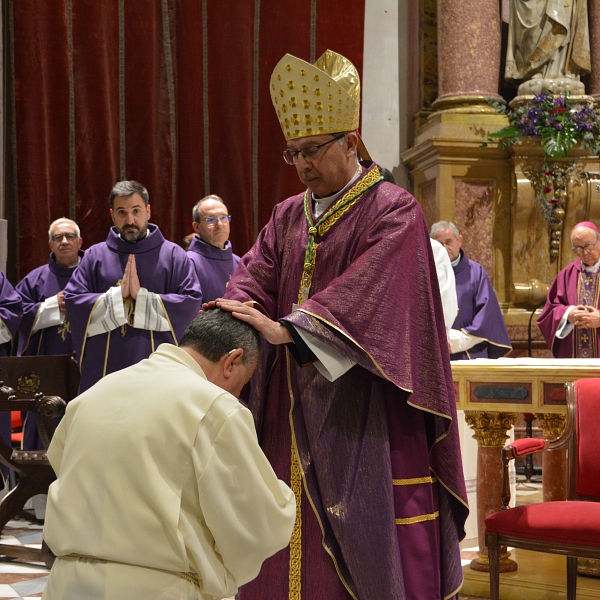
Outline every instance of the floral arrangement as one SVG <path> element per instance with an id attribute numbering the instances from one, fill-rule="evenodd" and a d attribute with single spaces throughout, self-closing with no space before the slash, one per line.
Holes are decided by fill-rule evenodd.
<path id="1" fill-rule="evenodd" d="M 513 109 L 494 99 L 487 100 L 497 110 L 508 117 L 510 125 L 490 134 L 482 146 L 486 148 L 489 142 L 498 142 L 502 148 L 508 148 L 526 136 L 541 138 L 543 148 L 547 157 L 556 158 L 566 157 L 570 149 L 577 144 L 581 143 L 581 149 L 588 150 L 594 155 L 600 154 L 600 115 L 591 104 L 578 102 L 567 95 L 555 95 L 549 91 L 535 95 L 532 100 Z"/>

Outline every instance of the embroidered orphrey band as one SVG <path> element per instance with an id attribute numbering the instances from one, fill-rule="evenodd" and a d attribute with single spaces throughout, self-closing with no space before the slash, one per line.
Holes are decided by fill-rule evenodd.
<path id="1" fill-rule="evenodd" d="M 316 255 L 318 244 L 314 241 L 317 234 L 322 237 L 368 190 L 383 179 L 376 166 L 363 177 L 331 207 L 326 211 L 315 224 L 312 219 L 310 207 L 310 195 L 308 189 L 304 194 L 304 208 L 305 216 L 308 226 L 308 241 L 305 254 L 304 265 L 298 298 L 298 304 L 300 305 L 307 300 L 316 263 Z"/>
<path id="2" fill-rule="evenodd" d="M 302 541 L 301 537 L 302 529 L 302 475 L 297 456 L 295 440 L 292 435 L 291 454 L 291 467 L 290 486 L 296 497 L 296 518 L 290 541 L 289 578 L 289 600 L 301 600 L 301 575 Z"/>

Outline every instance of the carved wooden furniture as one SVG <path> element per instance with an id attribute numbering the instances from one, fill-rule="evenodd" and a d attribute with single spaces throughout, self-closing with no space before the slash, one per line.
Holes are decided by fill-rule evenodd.
<path id="1" fill-rule="evenodd" d="M 490 600 L 499 600 L 500 547 L 510 546 L 530 550 L 563 555 L 567 556 L 567 600 L 575 600 L 577 581 L 577 557 L 600 559 L 600 463 L 597 458 L 600 453 L 600 439 L 598 435 L 600 424 L 600 378 L 581 380 L 567 384 L 567 417 L 565 430 L 562 436 L 549 443 L 543 440 L 525 439 L 517 440 L 502 450 L 503 478 L 501 511 L 488 516 L 485 521 L 490 571 Z M 568 449 L 567 474 L 567 500 L 526 505 L 508 509 L 510 494 L 508 476 L 508 463 L 516 457 L 544 450 L 550 448 L 564 448 Z"/>
<path id="2" fill-rule="evenodd" d="M 53 420 L 63 415 L 67 402 L 76 396 L 79 383 L 79 370 L 74 357 L 67 355 L 56 356 L 0 357 L 0 412 L 30 411 L 35 414 L 37 429 L 45 448 L 49 446 L 54 429 Z M 54 475 L 45 451 L 35 451 L 13 450 L 0 437 L 0 461 L 18 473 L 18 484 L 0 501 L 0 531 L 9 520 L 20 514 L 28 499 L 40 493 L 46 493 Z M 44 543 L 41 551 L 20 546 L 0 544 L 0 555 L 4 555 L 43 562 L 50 567 L 54 559 Z"/>
<path id="3" fill-rule="evenodd" d="M 451 362 L 458 409 L 464 410 L 466 421 L 474 431 L 478 445 L 477 458 L 477 493 L 478 557 L 472 561 L 470 566 L 473 570 L 487 572 L 489 568 L 484 525 L 485 517 L 499 510 L 502 481 L 501 468 L 501 453 L 518 412 L 533 413 L 540 422 L 545 439 L 558 437 L 563 432 L 566 409 L 566 394 L 564 384 L 581 378 L 600 377 L 600 359 L 542 359 L 528 358 L 516 359 L 505 358 L 496 360 L 488 359 L 479 359 L 468 361 L 455 361 Z M 556 449 L 543 453 L 543 477 L 544 501 L 564 499 L 565 450 Z M 504 552 L 501 563 L 501 572 L 516 570 L 517 564 Z"/>

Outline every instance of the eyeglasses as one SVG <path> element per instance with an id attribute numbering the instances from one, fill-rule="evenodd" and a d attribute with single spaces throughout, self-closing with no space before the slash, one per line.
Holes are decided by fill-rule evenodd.
<path id="1" fill-rule="evenodd" d="M 211 227 L 215 226 L 218 220 L 223 225 L 231 221 L 231 215 L 221 215 L 217 216 L 210 216 L 200 219 L 205 222 L 207 226 Z"/>
<path id="2" fill-rule="evenodd" d="M 327 141 L 322 144 L 308 147 L 297 151 L 288 149 L 283 152 L 282 155 L 287 164 L 292 165 L 297 162 L 300 154 L 306 160 L 314 160 L 319 156 L 321 148 L 337 140 L 343 139 L 348 134 L 344 133 L 343 134 L 332 138 L 333 139 Z"/>
<path id="3" fill-rule="evenodd" d="M 576 253 L 577 254 L 582 254 L 588 252 L 589 252 L 593 249 L 597 242 L 596 240 L 596 242 L 587 244 L 588 245 L 583 246 L 579 246 L 572 244 L 572 251 Z"/>
<path id="4" fill-rule="evenodd" d="M 70 242 L 77 240 L 79 237 L 79 235 L 75 233 L 66 233 L 62 234 L 56 234 L 51 236 L 51 241 L 55 243 L 59 243 L 62 242 L 62 239 L 65 238 Z"/>

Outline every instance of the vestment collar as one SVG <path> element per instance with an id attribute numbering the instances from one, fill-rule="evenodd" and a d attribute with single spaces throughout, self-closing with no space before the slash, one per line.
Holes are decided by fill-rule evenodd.
<path id="1" fill-rule="evenodd" d="M 80 261 L 84 254 L 84 250 L 78 250 L 78 263 L 71 267 L 66 267 L 61 265 L 56 261 L 56 257 L 54 252 L 50 253 L 49 263 L 49 267 L 52 272 L 56 275 L 60 277 L 70 277 L 75 269 L 78 265 Z"/>
<path id="2" fill-rule="evenodd" d="M 143 239 L 134 243 L 127 242 L 122 239 L 114 225 L 109 231 L 106 242 L 107 246 L 116 251 L 126 254 L 141 254 L 156 249 L 166 241 L 157 225 L 148 222 L 148 235 Z"/>
<path id="3" fill-rule="evenodd" d="M 197 253 L 211 260 L 230 261 L 232 260 L 232 247 L 230 241 L 227 241 L 224 249 L 220 249 L 205 242 L 198 236 L 196 234 L 192 240 L 188 251 Z"/>

